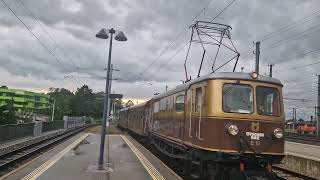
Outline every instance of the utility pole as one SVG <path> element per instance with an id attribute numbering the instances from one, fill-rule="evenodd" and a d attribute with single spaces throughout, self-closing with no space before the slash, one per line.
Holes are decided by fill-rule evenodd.
<path id="1" fill-rule="evenodd" d="M 292 123 L 292 131 L 295 132 L 294 128 L 295 124 L 295 114 L 296 110 L 297 109 L 293 108 L 293 112 Z"/>
<path id="2" fill-rule="evenodd" d="M 320 127 L 319 123 L 320 117 L 320 75 L 316 75 L 318 76 L 318 90 L 317 94 L 318 92 L 317 101 L 317 137 L 319 137 L 319 131 Z"/>
<path id="3" fill-rule="evenodd" d="M 256 54 L 256 64 L 255 71 L 259 76 L 259 63 L 260 49 L 260 42 L 259 41 L 255 43 L 256 47 L 255 56 Z"/>
<path id="4" fill-rule="evenodd" d="M 270 64 L 268 65 L 270 68 L 269 76 L 272 77 L 272 74 L 273 70 L 272 72 L 274 64 Z"/>
<path id="5" fill-rule="evenodd" d="M 314 121 L 317 123 L 315 125 L 317 129 L 316 128 L 316 133 L 317 137 L 319 137 L 319 133 L 318 129 L 319 125 L 319 119 L 317 117 L 317 106 L 315 106 L 314 109 Z"/>
<path id="6" fill-rule="evenodd" d="M 55 107 L 55 99 L 53 98 L 52 97 L 53 101 L 53 106 L 52 113 L 52 117 L 51 121 L 53 122 L 54 121 Z"/>
<path id="7" fill-rule="evenodd" d="M 166 92 L 168 90 L 168 86 L 166 84 Z"/>

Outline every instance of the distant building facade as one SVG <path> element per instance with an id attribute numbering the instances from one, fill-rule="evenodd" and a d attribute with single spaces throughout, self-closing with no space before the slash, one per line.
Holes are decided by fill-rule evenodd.
<path id="1" fill-rule="evenodd" d="M 14 107 L 17 111 L 32 112 L 40 112 L 41 110 L 45 110 L 49 108 L 49 102 L 50 96 L 45 94 L 32 92 L 30 91 L 15 89 L 9 89 L 9 88 L 5 86 L 1 86 L 0 89 L 0 106 L 6 104 L 13 103 Z"/>

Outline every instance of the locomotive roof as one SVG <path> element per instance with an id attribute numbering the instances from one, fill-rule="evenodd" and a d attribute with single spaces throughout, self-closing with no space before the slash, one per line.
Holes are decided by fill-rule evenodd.
<path id="1" fill-rule="evenodd" d="M 170 95 L 187 89 L 193 84 L 207 80 L 212 79 L 224 79 L 243 80 L 253 80 L 251 76 L 251 73 L 233 72 L 218 72 L 210 74 L 209 74 L 190 81 L 176 87 L 175 88 L 165 92 L 153 97 L 152 99 L 156 99 Z M 276 84 L 282 86 L 282 84 L 280 80 L 273 78 L 261 75 L 258 75 L 258 79 L 257 77 L 254 81 L 257 81 L 271 83 Z"/>

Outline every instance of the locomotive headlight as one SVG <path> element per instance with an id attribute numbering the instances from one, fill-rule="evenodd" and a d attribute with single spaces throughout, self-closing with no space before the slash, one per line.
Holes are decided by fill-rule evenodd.
<path id="1" fill-rule="evenodd" d="M 237 126 L 235 125 L 230 125 L 230 127 L 229 125 L 227 129 L 229 134 L 234 136 L 238 134 L 239 131 Z"/>
<path id="2" fill-rule="evenodd" d="M 255 72 L 253 72 L 250 74 L 253 79 L 257 79 L 258 78 L 258 74 Z"/>
<path id="3" fill-rule="evenodd" d="M 276 128 L 274 131 L 274 136 L 279 139 L 283 137 L 283 130 L 280 128 Z"/>

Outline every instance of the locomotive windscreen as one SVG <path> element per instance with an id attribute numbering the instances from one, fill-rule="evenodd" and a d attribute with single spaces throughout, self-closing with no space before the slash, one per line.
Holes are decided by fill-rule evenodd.
<path id="1" fill-rule="evenodd" d="M 259 86 L 256 88 L 257 100 L 257 110 L 260 115 L 276 116 L 280 116 L 280 111 L 279 94 L 277 89 L 269 87 Z"/>
<path id="2" fill-rule="evenodd" d="M 240 84 L 224 84 L 223 89 L 223 110 L 226 112 L 244 113 L 248 114 L 253 112 L 253 102 L 252 87 L 248 85 Z"/>

